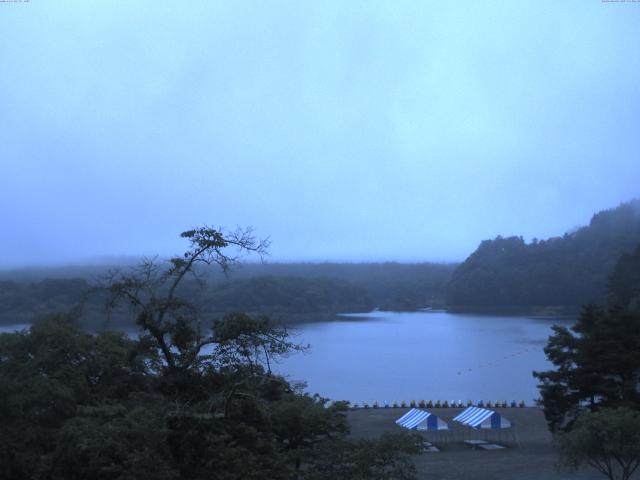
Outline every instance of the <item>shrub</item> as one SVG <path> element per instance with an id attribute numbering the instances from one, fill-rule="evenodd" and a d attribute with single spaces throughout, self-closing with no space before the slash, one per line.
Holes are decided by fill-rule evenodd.
<path id="1" fill-rule="evenodd" d="M 640 414 L 636 409 L 622 408 L 604 408 L 596 412 L 584 412 L 578 416 L 569 432 L 563 432 L 555 437 L 558 442 L 560 458 L 560 465 L 571 471 L 575 471 L 586 465 L 591 466 L 610 479 L 629 480 L 640 462 Z"/>

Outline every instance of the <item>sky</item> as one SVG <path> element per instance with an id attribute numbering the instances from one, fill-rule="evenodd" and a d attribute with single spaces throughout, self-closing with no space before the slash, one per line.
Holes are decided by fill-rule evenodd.
<path id="1" fill-rule="evenodd" d="M 593 213 L 640 196 L 640 3 L 591 0 L 557 1 L 267 1 L 32 1 L 0 5 L 0 267 L 87 262 L 111 256 L 168 255 L 185 251 L 179 232 L 201 224 L 220 227 L 252 226 L 258 236 L 271 238 L 270 261 L 462 261 L 485 239 L 501 235 L 548 238 L 588 223 Z"/>

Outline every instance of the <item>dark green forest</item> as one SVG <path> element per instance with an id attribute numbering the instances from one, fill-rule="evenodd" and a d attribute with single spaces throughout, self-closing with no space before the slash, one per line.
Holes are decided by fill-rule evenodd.
<path id="1" fill-rule="evenodd" d="M 609 280 L 609 303 L 630 311 L 640 312 L 640 244 L 633 253 L 621 256 Z"/>
<path id="2" fill-rule="evenodd" d="M 447 292 L 447 306 L 454 311 L 521 311 L 547 313 L 574 313 L 582 305 L 590 303 L 605 303 L 607 295 L 607 283 L 617 261 L 622 255 L 631 253 L 640 242 L 640 200 L 633 200 L 614 209 L 602 211 L 593 216 L 589 225 L 559 237 L 525 242 L 522 237 L 498 237 L 493 240 L 486 240 L 454 271 Z"/>
<path id="3" fill-rule="evenodd" d="M 197 277 L 196 264 L 215 264 L 225 270 L 234 262 L 225 249 L 234 245 L 249 252 L 262 253 L 264 245 L 244 233 L 227 235 L 205 227 L 182 233 L 191 245 L 188 251 L 161 264 L 143 262 L 127 273 L 114 273 L 100 286 L 109 306 L 123 305 L 140 332 L 135 338 L 109 331 L 94 334 L 80 328 L 83 312 L 49 316 L 22 331 L 0 334 L 0 479 L 82 480 L 91 479 L 171 480 L 184 479 L 276 479 L 319 480 L 341 479 L 415 480 L 415 468 L 411 457 L 422 450 L 421 436 L 406 433 L 387 435 L 375 440 L 355 440 L 349 436 L 345 402 L 328 403 L 323 397 L 303 393 L 304 385 L 291 383 L 270 370 L 277 358 L 307 349 L 292 342 L 285 328 L 274 326 L 267 317 L 235 313 L 217 319 L 205 318 L 195 304 L 180 295 L 179 287 L 189 277 Z"/>
<path id="4" fill-rule="evenodd" d="M 205 338 L 211 348 L 205 355 L 197 346 L 204 340 L 186 325 L 179 335 L 154 336 L 148 327 L 141 327 L 141 337 L 135 340 L 114 332 L 92 334 L 79 329 L 73 317 L 51 316 L 34 324 L 28 331 L 0 334 L 0 479 L 82 480 L 91 479 L 171 480 L 178 479 L 306 479 L 310 480 L 351 479 L 414 479 L 416 473 L 410 456 L 420 452 L 420 437 L 407 434 L 386 435 L 377 440 L 354 440 L 349 437 L 345 403 L 328 404 L 323 398 L 302 393 L 301 387 L 271 373 L 266 362 L 299 348 L 288 340 L 286 331 L 270 326 L 266 320 L 235 314 L 215 323 Z M 166 361 L 158 339 L 185 357 L 180 362 Z"/>
<path id="5" fill-rule="evenodd" d="M 274 264 L 246 263 L 236 266 L 227 276 L 209 267 L 199 273 L 206 282 L 204 286 L 194 279 L 189 279 L 180 286 L 182 294 L 201 306 L 209 315 L 218 316 L 235 311 L 268 314 L 276 321 L 291 323 L 318 320 L 340 313 L 369 311 L 375 308 L 394 310 L 413 310 L 424 307 L 443 307 L 446 286 L 455 264 L 400 264 L 396 263 L 344 264 L 327 263 L 313 264 Z M 30 323 L 34 318 L 59 311 L 68 311 L 82 303 L 83 321 L 89 327 L 100 328 L 105 320 L 103 292 L 95 287 L 108 275 L 109 267 L 77 267 L 65 269 L 37 269 L 3 273 L 0 282 L 0 324 Z M 111 325 L 131 325 L 125 311 L 115 311 L 110 320 Z"/>
<path id="6" fill-rule="evenodd" d="M 640 465 L 640 438 L 638 434 L 640 401 L 638 386 L 640 365 L 640 246 L 631 254 L 623 255 L 617 263 L 608 283 L 608 303 L 601 305 L 585 305 L 576 323 L 569 327 L 556 324 L 544 350 L 553 369 L 532 373 L 539 380 L 540 402 L 550 430 L 554 433 L 559 450 L 561 464 L 574 471 L 587 464 L 609 478 L 629 479 Z"/>
<path id="7" fill-rule="evenodd" d="M 608 282 L 608 303 L 600 305 L 585 305 L 573 326 L 555 325 L 544 350 L 552 368 L 546 371 L 532 372 L 539 382 L 540 398 L 538 402 L 542 408 L 550 430 L 554 435 L 559 454 L 559 466 L 574 472 L 585 466 L 591 467 L 610 479 L 629 480 L 640 465 L 640 436 L 638 432 L 640 425 L 640 395 L 638 387 L 640 371 L 640 245 L 634 252 L 620 257 Z"/>

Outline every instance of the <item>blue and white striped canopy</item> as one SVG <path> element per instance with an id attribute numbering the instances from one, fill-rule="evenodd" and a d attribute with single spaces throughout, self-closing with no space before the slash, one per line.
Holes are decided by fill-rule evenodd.
<path id="1" fill-rule="evenodd" d="M 415 429 L 423 431 L 432 430 L 445 430 L 449 429 L 447 424 L 435 415 L 427 411 L 413 408 L 412 409 L 396 421 L 396 424 L 408 429 Z"/>
<path id="2" fill-rule="evenodd" d="M 507 428 L 511 427 L 511 423 L 505 418 L 498 413 L 494 411 L 478 407 L 468 407 L 456 417 L 453 420 L 473 428 L 484 429 L 492 429 Z"/>

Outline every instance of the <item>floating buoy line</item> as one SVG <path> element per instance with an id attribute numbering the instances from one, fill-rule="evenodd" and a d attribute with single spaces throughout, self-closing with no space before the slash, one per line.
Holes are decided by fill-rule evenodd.
<path id="1" fill-rule="evenodd" d="M 526 354 L 533 351 L 538 351 L 540 347 L 535 347 L 531 346 L 533 347 L 528 347 L 513 353 L 506 355 L 502 358 L 486 362 L 482 362 L 475 367 L 470 367 L 466 369 L 456 371 L 458 375 L 468 374 L 476 370 L 493 366 L 502 364 L 507 360 Z"/>

